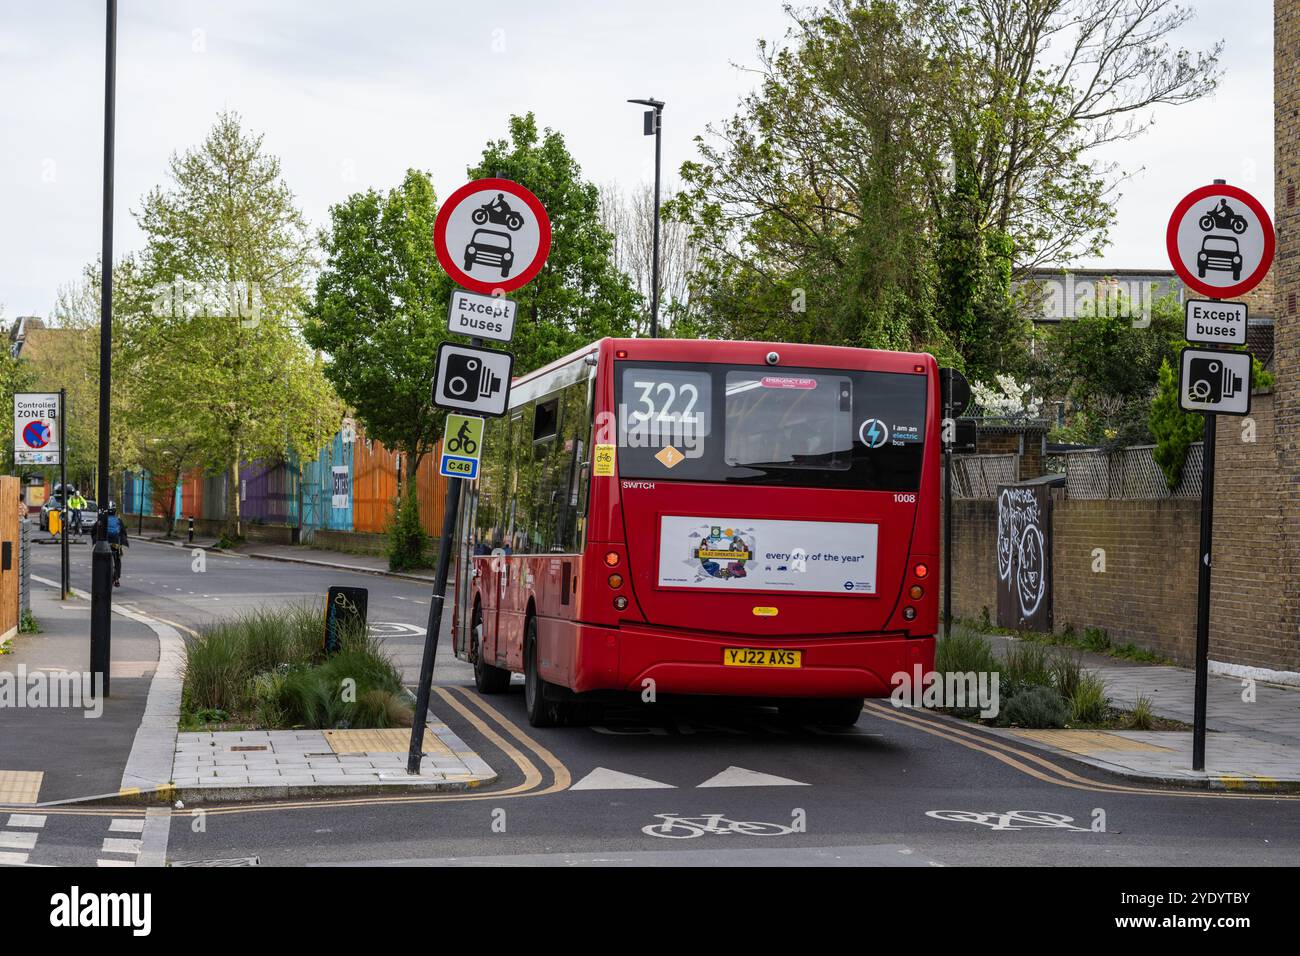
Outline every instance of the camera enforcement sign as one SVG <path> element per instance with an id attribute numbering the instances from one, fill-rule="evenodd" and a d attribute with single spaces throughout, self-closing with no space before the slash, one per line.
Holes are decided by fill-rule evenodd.
<path id="1" fill-rule="evenodd" d="M 1249 352 L 1223 351 L 1209 349 L 1187 348 L 1182 351 L 1180 361 L 1180 406 L 1184 411 L 1243 416 L 1249 414 L 1252 356 Z"/>
<path id="2" fill-rule="evenodd" d="M 545 208 L 532 192 L 518 183 L 506 179 L 486 178 L 470 182 L 454 192 L 441 207 L 434 226 L 435 249 L 442 267 L 456 284 L 477 293 L 509 292 L 524 286 L 537 275 L 550 252 L 551 226 Z"/>
<path id="3" fill-rule="evenodd" d="M 477 475 L 482 448 L 485 423 L 484 418 L 450 413 L 446 416 L 446 422 L 441 450 L 439 473 L 445 477 L 475 479 Z"/>
<path id="4" fill-rule="evenodd" d="M 439 346 L 437 368 L 432 397 L 434 405 L 447 409 L 495 417 L 505 414 L 514 357 L 509 353 L 444 342 Z"/>

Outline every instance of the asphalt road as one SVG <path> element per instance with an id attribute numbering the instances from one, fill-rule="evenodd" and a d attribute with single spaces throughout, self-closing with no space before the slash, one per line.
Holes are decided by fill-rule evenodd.
<path id="1" fill-rule="evenodd" d="M 538 730 L 528 727 L 519 686 L 496 698 L 477 695 L 467 666 L 453 660 L 444 642 L 432 708 L 502 775 L 490 789 L 462 793 L 173 809 L 166 858 L 175 864 L 256 858 L 262 865 L 549 863 L 567 865 L 701 864 L 1056 865 L 1283 865 L 1300 858 L 1300 797 L 1149 789 L 1007 744 L 966 725 L 875 703 L 850 731 L 783 724 L 771 710 L 714 702 L 665 704 L 609 710 L 597 724 Z M 245 558 L 208 555 L 205 572 L 193 571 L 189 551 L 142 543 L 132 548 L 117 600 L 188 627 L 255 606 L 319 598 L 331 582 L 370 587 L 371 621 L 423 628 L 428 588 L 416 582 Z M 51 813 L 31 854 L 32 863 L 92 863 L 113 820 L 139 819 L 140 810 Z M 419 636 L 390 638 L 396 657 L 418 662 Z M 88 584 L 84 556 L 74 572 L 74 583 Z M 56 555 L 36 558 L 42 576 Z"/>

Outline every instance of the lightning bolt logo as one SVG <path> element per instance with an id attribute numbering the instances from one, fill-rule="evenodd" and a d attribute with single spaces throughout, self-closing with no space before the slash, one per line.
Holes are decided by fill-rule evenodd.
<path id="1" fill-rule="evenodd" d="M 860 427 L 859 436 L 863 444 L 872 449 L 880 447 L 884 444 L 888 436 L 888 428 L 876 418 L 865 420 Z"/>

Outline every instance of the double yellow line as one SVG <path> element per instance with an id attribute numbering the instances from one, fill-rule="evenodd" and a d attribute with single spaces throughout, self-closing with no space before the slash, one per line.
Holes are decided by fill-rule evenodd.
<path id="1" fill-rule="evenodd" d="M 436 686 L 431 689 L 450 707 L 464 718 L 488 741 L 504 753 L 524 776 L 519 784 L 505 789 L 480 792 L 446 792 L 430 794 L 403 794 L 270 802 L 208 807 L 200 805 L 196 808 L 211 816 L 307 809 L 492 800 L 548 795 L 567 789 L 572 781 L 570 772 L 557 757 L 496 709 L 466 688 L 457 686 L 447 687 Z"/>
<path id="2" fill-rule="evenodd" d="M 436 686 L 431 689 L 452 709 L 458 713 L 488 741 L 504 753 L 524 777 L 519 784 L 505 789 L 480 792 L 444 792 L 425 794 L 418 793 L 278 801 L 212 806 L 198 804 L 186 810 L 200 810 L 208 816 L 321 808 L 431 803 L 541 796 L 565 790 L 572 784 L 571 774 L 559 759 L 504 715 L 466 688 Z M 2 812 L 115 817 L 143 816 L 146 808 L 137 806 L 91 807 L 18 806 L 0 807 Z"/>
<path id="3" fill-rule="evenodd" d="M 1095 781 L 1079 775 L 1036 753 L 1020 748 L 988 735 L 964 729 L 938 717 L 921 715 L 915 711 L 903 710 L 870 699 L 865 706 L 866 711 L 876 717 L 935 736 L 988 756 L 1039 781 L 1057 786 L 1097 793 L 1117 793 L 1211 799 L 1260 799 L 1284 801 L 1300 801 L 1300 794 L 1287 793 L 1233 792 L 1211 790 L 1166 788 Z"/>

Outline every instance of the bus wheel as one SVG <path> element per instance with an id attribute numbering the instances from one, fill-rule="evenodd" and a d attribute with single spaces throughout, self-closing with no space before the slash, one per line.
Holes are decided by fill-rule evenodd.
<path id="1" fill-rule="evenodd" d="M 544 693 L 547 682 L 539 675 L 536 657 L 536 619 L 530 617 L 526 625 L 524 645 L 525 691 L 526 711 L 530 725 L 534 727 L 551 727 L 560 724 L 564 715 L 564 709 L 561 703 L 547 700 Z"/>
<path id="2" fill-rule="evenodd" d="M 779 711 L 784 718 L 793 722 L 821 724 L 835 726 L 852 726 L 856 724 L 863 709 L 863 701 L 860 697 L 849 699 L 801 699 L 784 702 L 779 705 Z"/>
<path id="3" fill-rule="evenodd" d="M 509 688 L 511 674 L 509 670 L 491 665 L 485 661 L 482 646 L 483 629 L 481 608 L 476 604 L 472 621 L 471 638 L 473 645 L 475 686 L 481 694 L 496 694 L 505 692 Z"/>

